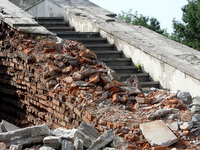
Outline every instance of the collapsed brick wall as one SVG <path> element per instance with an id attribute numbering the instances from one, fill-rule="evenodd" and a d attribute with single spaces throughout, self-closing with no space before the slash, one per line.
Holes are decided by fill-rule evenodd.
<path id="1" fill-rule="evenodd" d="M 0 65 L 1 69 L 0 73 L 0 92 L 1 96 L 0 107 L 1 119 L 5 119 L 19 126 L 37 125 L 38 124 L 47 123 L 51 128 L 64 127 L 70 129 L 78 126 L 83 121 L 97 126 L 97 119 L 94 114 L 90 113 L 89 109 L 93 110 L 96 105 L 90 101 L 96 101 L 108 98 L 113 96 L 113 102 L 119 102 L 119 100 L 114 93 L 119 92 L 119 87 L 121 83 L 111 80 L 107 73 L 106 67 L 102 62 L 98 61 L 95 54 L 78 42 L 66 41 L 62 44 L 57 44 L 55 38 L 56 37 L 49 37 L 20 33 L 2 22 L 1 25 L 1 48 L 0 53 L 1 61 Z M 98 125 L 98 129 L 103 132 L 107 129 L 100 125 Z M 109 94 L 104 91 L 109 91 Z"/>

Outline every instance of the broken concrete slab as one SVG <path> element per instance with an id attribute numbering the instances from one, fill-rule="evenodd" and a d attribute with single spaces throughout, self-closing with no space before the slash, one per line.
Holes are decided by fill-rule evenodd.
<path id="1" fill-rule="evenodd" d="M 39 125 L 16 130 L 3 133 L 0 133 L 0 141 L 4 142 L 6 145 L 7 146 L 15 145 L 16 144 L 20 144 L 24 145 L 38 143 L 42 143 L 43 139 L 47 136 L 52 135 L 52 131 L 50 130 L 46 124 L 42 124 L 44 125 Z"/>
<path id="2" fill-rule="evenodd" d="M 104 147 L 108 144 L 113 140 L 114 136 L 111 130 L 107 130 L 109 131 L 106 131 L 103 135 L 99 136 L 95 142 L 87 149 L 89 150 L 96 150 L 100 149 Z"/>
<path id="3" fill-rule="evenodd" d="M 83 145 L 85 148 L 89 148 L 92 144 L 93 142 L 91 138 L 87 135 L 85 135 L 82 131 L 78 130 L 75 132 L 75 136 L 74 137 L 82 140 L 83 141 Z"/>
<path id="4" fill-rule="evenodd" d="M 174 123 L 168 124 L 168 127 L 173 131 L 177 131 L 179 128 L 179 126 L 177 122 L 172 122 Z"/>
<path id="5" fill-rule="evenodd" d="M 77 129 L 68 130 L 61 127 L 56 129 L 51 133 L 55 136 L 59 136 L 66 139 L 74 141 L 75 138 L 74 137 L 77 130 Z"/>
<path id="6" fill-rule="evenodd" d="M 100 135 L 100 134 L 95 128 L 95 127 L 90 124 L 88 124 L 84 122 L 82 122 L 78 128 L 78 130 L 82 131 L 85 135 L 89 136 L 92 140 L 96 140 Z"/>
<path id="7" fill-rule="evenodd" d="M 43 141 L 44 145 L 47 146 L 51 147 L 55 149 L 59 148 L 61 144 L 61 137 L 49 136 L 48 136 L 44 138 Z"/>
<path id="8" fill-rule="evenodd" d="M 61 150 L 74 150 L 74 147 L 72 142 L 67 140 L 62 140 L 62 146 Z"/>
<path id="9" fill-rule="evenodd" d="M 0 130 L 2 130 L 2 132 L 6 132 L 13 131 L 21 128 L 18 127 L 16 126 L 15 125 L 8 122 L 4 120 L 2 120 L 0 124 L 0 128 L 2 128 Z"/>
<path id="10" fill-rule="evenodd" d="M 165 124 L 162 120 L 158 120 L 158 121 L 149 122 L 149 123 L 140 124 L 140 128 L 143 134 L 146 139 L 152 146 L 159 145 L 167 146 L 167 147 L 177 142 L 178 140 L 178 139 L 175 135 Z"/>

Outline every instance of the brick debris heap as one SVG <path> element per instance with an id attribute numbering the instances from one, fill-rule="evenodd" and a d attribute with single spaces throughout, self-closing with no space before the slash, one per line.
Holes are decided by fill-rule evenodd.
<path id="1" fill-rule="evenodd" d="M 47 37 L 40 35 L 33 35 L 24 33 L 20 33 L 2 22 L 0 34 L 0 46 L 1 44 L 0 55 L 1 59 L 0 64 L 0 93 L 1 97 L 0 106 L 1 119 L 5 119 L 20 127 L 24 127 L 46 123 L 52 129 L 63 127 L 69 129 L 77 128 L 83 121 L 94 126 L 102 134 L 111 128 L 116 137 L 116 148 L 139 149 L 149 149 L 158 145 L 163 145 L 164 149 L 171 148 L 196 148 L 200 146 L 199 138 L 200 120 L 200 107 L 198 98 L 194 99 L 193 102 L 189 93 L 180 91 L 172 92 L 161 90 L 156 90 L 148 94 L 142 94 L 138 88 L 138 84 L 132 77 L 123 83 L 113 79 L 115 74 L 103 63 L 99 61 L 94 53 L 76 41 L 64 41 L 59 44 L 54 36 Z M 153 127 L 160 125 L 155 136 L 153 130 L 150 134 L 156 138 L 149 136 L 145 129 L 151 126 L 151 122 Z M 156 141 L 157 137 L 162 135 L 168 139 L 158 138 L 163 141 Z M 164 131 L 164 133 L 159 133 L 159 130 Z M 170 127 L 166 129 L 166 123 Z"/>

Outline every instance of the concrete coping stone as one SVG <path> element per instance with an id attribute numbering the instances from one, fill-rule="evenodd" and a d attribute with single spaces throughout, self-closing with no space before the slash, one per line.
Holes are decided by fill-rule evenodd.
<path id="1" fill-rule="evenodd" d="M 38 22 L 35 21 L 33 16 L 32 16 L 28 13 L 23 10 L 15 5 L 11 2 L 7 0 L 1 0 L 0 15 L 0 20 L 4 21 L 6 23 L 12 27 L 18 30 L 19 31 L 27 33 L 43 34 L 48 35 L 54 35 L 53 33 L 49 31 L 45 28 L 44 27 L 39 25 Z"/>

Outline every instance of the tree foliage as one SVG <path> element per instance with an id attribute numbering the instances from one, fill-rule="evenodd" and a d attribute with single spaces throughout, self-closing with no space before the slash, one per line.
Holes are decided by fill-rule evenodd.
<path id="1" fill-rule="evenodd" d="M 135 25 L 140 25 L 148 28 L 160 34 L 167 35 L 166 30 L 162 29 L 161 30 L 160 23 L 156 18 L 152 17 L 151 18 L 147 16 L 143 16 L 142 14 L 138 14 L 137 11 L 133 14 L 131 8 L 130 10 L 126 12 L 122 11 L 119 15 L 118 13 L 118 18 L 120 18 L 122 20 L 126 21 L 128 23 Z"/>
<path id="2" fill-rule="evenodd" d="M 173 30 L 174 30 L 170 38 L 179 42 L 195 49 L 200 50 L 200 0 L 188 0 L 188 4 L 183 7 L 182 10 L 183 13 L 182 18 L 182 22 L 176 21 L 177 20 L 173 19 Z"/>

